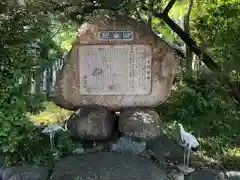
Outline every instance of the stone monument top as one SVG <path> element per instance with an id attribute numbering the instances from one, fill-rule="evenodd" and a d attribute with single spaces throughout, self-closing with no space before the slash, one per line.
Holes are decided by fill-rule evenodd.
<path id="1" fill-rule="evenodd" d="M 126 17 L 117 17 L 101 16 L 83 24 L 79 29 L 76 40 L 63 67 L 57 75 L 57 79 L 54 89 L 54 102 L 61 107 L 68 109 L 77 109 L 86 106 L 97 105 L 107 107 L 114 110 L 118 110 L 125 107 L 142 106 L 154 107 L 164 102 L 169 95 L 174 77 L 174 69 L 177 62 L 177 57 L 174 50 L 165 42 L 154 33 L 149 26 L 132 18 Z"/>

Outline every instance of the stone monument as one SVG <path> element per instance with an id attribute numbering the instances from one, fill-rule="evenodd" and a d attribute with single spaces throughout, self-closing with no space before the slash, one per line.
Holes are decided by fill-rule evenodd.
<path id="1" fill-rule="evenodd" d="M 119 126 L 118 128 L 123 135 L 132 136 L 142 139 L 147 139 L 156 137 L 160 131 L 161 123 L 160 118 L 154 109 L 158 105 L 165 102 L 170 93 L 174 76 L 174 71 L 178 61 L 175 51 L 165 42 L 155 34 L 149 26 L 132 18 L 123 16 L 115 17 L 106 16 L 97 17 L 82 25 L 78 30 L 77 39 L 74 43 L 68 57 L 64 63 L 63 67 L 57 75 L 56 83 L 54 89 L 54 102 L 62 108 L 75 110 L 87 108 L 89 113 L 84 115 L 88 117 L 83 119 L 87 124 L 84 131 L 87 137 L 91 137 L 95 134 L 102 138 L 113 131 L 104 129 L 104 127 L 113 128 L 109 123 L 103 123 L 104 119 L 107 115 L 101 115 L 98 122 L 97 118 L 91 119 L 93 113 L 97 114 L 96 107 L 106 108 L 109 111 L 120 111 Z M 95 127 L 99 127 L 104 135 L 92 132 L 96 128 L 92 128 L 89 124 Z M 75 123 L 68 123 L 80 132 L 81 130 L 80 126 L 76 127 L 77 120 Z M 91 106 L 94 106 L 94 112 L 91 113 Z M 81 119 L 76 114 L 75 118 Z M 84 134 L 80 137 L 84 138 Z M 98 139 L 95 136 L 94 140 Z"/>

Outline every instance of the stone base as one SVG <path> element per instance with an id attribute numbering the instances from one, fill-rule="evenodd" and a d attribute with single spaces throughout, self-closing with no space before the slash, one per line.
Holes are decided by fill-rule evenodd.
<path id="1" fill-rule="evenodd" d="M 187 175 L 195 171 L 195 169 L 190 167 L 187 167 L 183 165 L 178 165 L 177 168 L 186 175 Z"/>

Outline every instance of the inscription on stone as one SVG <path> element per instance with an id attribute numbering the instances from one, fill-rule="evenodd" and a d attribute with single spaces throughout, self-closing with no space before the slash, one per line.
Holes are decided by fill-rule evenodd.
<path id="1" fill-rule="evenodd" d="M 99 39 L 102 40 L 125 40 L 129 41 L 133 40 L 133 32 L 131 31 L 100 31 L 99 34 Z"/>
<path id="2" fill-rule="evenodd" d="M 147 45 L 139 44 L 123 44 L 121 45 L 89 45 L 79 46 L 80 86 L 80 94 L 85 95 L 124 95 L 151 94 L 151 47 Z"/>

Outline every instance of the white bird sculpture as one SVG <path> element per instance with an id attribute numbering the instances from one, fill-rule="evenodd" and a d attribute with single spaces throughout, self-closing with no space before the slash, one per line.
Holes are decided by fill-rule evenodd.
<path id="1" fill-rule="evenodd" d="M 42 133 L 48 135 L 49 135 L 50 139 L 50 145 L 52 149 L 54 146 L 54 139 L 55 133 L 62 130 L 63 131 L 67 131 L 67 123 L 65 123 L 64 128 L 62 126 L 54 124 L 50 125 L 49 125 L 45 128 L 43 129 Z"/>
<path id="2" fill-rule="evenodd" d="M 189 167 L 189 163 L 190 155 L 192 148 L 196 148 L 200 145 L 199 144 L 196 138 L 190 133 L 185 131 L 182 124 L 178 123 L 178 125 L 180 129 L 180 135 L 182 143 L 181 145 L 184 146 L 184 167 L 187 169 Z M 187 151 L 187 165 L 186 162 L 186 149 Z"/>

